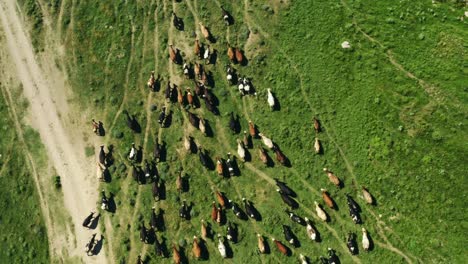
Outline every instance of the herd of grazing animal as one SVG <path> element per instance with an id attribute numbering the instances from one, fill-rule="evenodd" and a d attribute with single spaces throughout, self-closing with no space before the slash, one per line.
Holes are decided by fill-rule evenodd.
<path id="1" fill-rule="evenodd" d="M 209 170 L 215 170 L 218 175 L 224 178 L 240 175 L 236 159 L 244 163 L 253 160 L 250 151 L 256 145 L 258 150 L 257 159 L 267 167 L 275 163 L 267 152 L 272 151 L 278 164 L 288 167 L 292 165 L 277 143 L 270 138 L 268 134 L 261 132 L 251 119 L 243 132 L 243 138 L 237 138 L 237 157 L 228 152 L 225 158 L 217 156 L 213 165 L 208 150 L 197 144 L 191 136 L 184 136 L 183 147 L 190 154 L 197 153 L 201 166 Z M 186 79 L 194 79 L 195 89 L 188 88 L 184 90 L 169 81 L 164 92 L 166 99 L 173 103 L 177 103 L 184 108 L 190 124 L 204 135 L 208 136 L 209 125 L 203 117 L 190 110 L 198 107 L 197 98 L 204 99 L 207 110 L 218 116 L 217 100 L 208 84 L 209 71 L 200 63 L 184 62 L 180 51 L 171 44 L 169 48 L 169 58 L 173 63 L 182 65 L 183 73 Z M 225 233 L 218 232 L 216 247 L 220 256 L 224 258 L 233 257 L 228 245 L 238 243 L 238 228 L 229 218 L 228 211 L 232 211 L 233 216 L 240 220 L 262 221 L 261 215 L 254 205 L 254 202 L 244 197 L 239 202 L 229 199 L 221 190 L 214 190 L 215 199 L 211 204 L 211 221 L 218 226 L 226 226 Z M 156 139 L 153 151 L 153 159 L 149 161 L 145 159 L 142 167 L 141 147 L 138 149 L 133 142 L 126 155 L 131 165 L 131 175 L 138 184 L 151 183 L 152 196 L 156 204 L 165 197 L 165 182 L 158 173 L 157 164 L 163 161 L 164 146 Z M 292 211 L 303 205 L 296 200 L 297 195 L 286 183 L 275 178 L 276 190 L 282 201 L 288 208 L 285 212 L 294 225 L 298 224 L 302 227 L 307 238 L 315 242 L 321 242 L 321 237 L 316 224 L 307 217 L 303 218 Z M 168 257 L 169 253 L 163 241 L 155 233 L 164 231 L 164 220 L 161 208 L 152 207 L 148 228 L 143 220 L 139 226 L 141 243 L 154 244 L 154 250 L 157 256 Z M 207 255 L 206 239 L 214 239 L 213 229 L 202 219 L 200 235 L 193 236 L 192 253 L 194 259 L 206 259 Z M 297 248 L 301 244 L 290 225 L 282 224 L 282 231 L 285 243 L 274 237 L 270 237 L 274 247 L 282 255 L 289 256 L 294 253 L 287 245 Z M 205 60 L 205 65 L 211 63 L 211 57 L 215 49 L 207 45 L 203 45 L 198 38 L 195 38 L 194 53 L 199 60 Z M 104 173 L 112 164 L 110 150 L 107 154 L 101 145 L 98 157 L 98 178 L 103 179 Z M 350 195 L 345 194 L 351 220 L 356 224 L 361 224 L 361 208 Z M 242 50 L 228 45 L 227 55 L 232 64 L 246 65 L 246 59 Z M 255 94 L 251 79 L 239 76 L 237 83 L 241 95 Z M 313 147 L 316 154 L 323 154 L 323 146 L 317 135 L 322 131 L 320 121 L 314 117 L 313 122 L 315 137 Z M 188 202 L 184 199 L 180 204 L 178 215 L 181 220 L 191 220 L 193 202 Z M 228 127 L 235 136 L 242 131 L 239 117 L 232 112 L 229 115 Z M 258 252 L 262 254 L 270 254 L 269 240 L 263 235 L 256 233 Z M 161 108 L 157 121 L 163 128 L 168 126 L 172 112 L 167 105 Z M 329 190 L 321 189 L 322 200 L 328 209 L 335 210 L 339 209 Z M 313 217 L 324 222 L 330 221 L 330 216 L 318 201 L 314 201 L 315 213 Z M 359 254 L 355 233 L 349 232 L 346 244 L 351 255 Z M 201 22 L 198 25 L 204 39 L 213 46 L 216 40 L 209 28 Z M 180 247 L 173 243 L 172 248 L 173 261 L 178 264 L 187 261 Z M 324 168 L 323 170 L 331 183 L 339 189 L 344 188 L 343 183 L 331 170 Z M 181 169 L 175 183 L 179 196 L 188 189 Z M 366 252 L 372 248 L 372 241 L 367 230 L 362 226 L 362 247 Z M 339 263 L 338 257 L 333 249 L 327 248 L 328 257 L 319 256 L 322 263 Z M 154 92 L 161 79 L 152 71 L 147 82 L 148 89 Z M 278 106 L 278 101 L 269 87 L 266 91 L 268 105 L 274 111 Z M 236 71 L 231 65 L 227 66 L 226 79 L 230 85 L 235 85 Z M 110 211 L 109 205 L 113 195 L 107 196 L 103 189 L 100 209 Z M 127 126 L 137 134 L 136 118 L 125 111 Z M 93 212 L 83 220 L 83 227 L 89 228 L 100 217 Z M 184 31 L 183 19 L 172 12 L 172 21 L 174 28 Z M 222 18 L 228 27 L 235 21 L 228 11 L 222 7 Z M 374 204 L 373 197 L 366 188 L 362 187 L 362 194 L 367 204 Z M 96 243 L 94 233 L 86 247 L 86 253 L 93 253 Z M 307 256 L 299 254 L 300 263 L 310 263 Z M 142 257 L 138 254 L 137 263 L 143 263 Z"/>

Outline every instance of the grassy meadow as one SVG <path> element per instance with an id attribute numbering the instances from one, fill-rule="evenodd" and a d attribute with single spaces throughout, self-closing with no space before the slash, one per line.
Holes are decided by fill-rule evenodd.
<path id="1" fill-rule="evenodd" d="M 163 209 L 166 230 L 156 234 L 170 248 L 173 243 L 181 247 L 190 263 L 197 262 L 191 255 L 192 236 L 200 234 L 201 219 L 210 222 L 211 201 L 215 200 L 214 191 L 218 190 L 239 204 L 243 196 L 252 201 L 262 216 L 262 221 L 240 221 L 227 211 L 227 218 L 239 227 L 239 243 L 230 244 L 234 255 L 226 263 L 297 263 L 300 252 L 314 262 L 327 253 L 327 246 L 335 249 L 342 263 L 462 263 L 466 258 L 465 237 L 468 227 L 465 205 L 467 140 L 466 44 L 462 41 L 468 37 L 462 4 L 457 1 L 389 1 L 376 3 L 368 0 L 316 1 L 244 1 L 235 3 L 227 1 L 75 1 L 63 0 L 44 5 L 61 44 L 65 45 L 65 67 L 76 95 L 72 102 L 86 113 L 83 123 L 93 118 L 104 122 L 106 146 L 114 146 L 115 163 L 110 169 L 112 180 L 100 187 L 115 194 L 117 209 L 115 213 L 104 213 L 111 223 L 102 229 L 107 238 L 105 246 L 116 263 L 132 263 L 140 253 L 148 263 L 171 263 L 171 258 L 163 260 L 154 255 L 154 247 L 139 242 L 139 227 L 143 221 L 147 227 L 152 206 Z M 212 136 L 206 137 L 190 125 L 184 107 L 165 101 L 164 90 L 168 80 L 182 88 L 194 86 L 192 81 L 184 79 L 181 65 L 175 65 L 168 59 L 168 46 L 172 44 L 179 49 L 185 61 L 198 62 L 193 53 L 194 33 L 207 45 L 198 27 L 199 21 L 208 26 L 216 39 L 210 46 L 218 51 L 216 65 L 205 65 L 215 81 L 212 90 L 219 100 L 219 117 L 208 112 L 202 101 L 200 108 L 189 110 L 206 119 L 213 132 Z M 240 176 L 222 180 L 216 173 L 201 166 L 197 154 L 188 154 L 183 147 L 182 138 L 189 135 L 207 150 L 211 158 L 237 152 L 236 141 L 242 134 L 233 134 L 228 127 L 230 111 L 238 115 L 242 129 L 247 131 L 247 120 L 252 120 L 260 130 L 276 142 L 291 162 L 290 168 L 276 164 L 267 168 L 258 159 L 257 148 L 262 143 L 255 138 L 251 162 L 239 162 Z M 167 146 L 166 160 L 157 164 L 159 173 L 166 184 L 166 199 L 153 202 L 150 184 L 140 186 L 130 177 L 131 165 L 126 157 L 132 142 L 143 148 L 143 159 L 151 159 L 155 140 Z M 303 227 L 291 222 L 283 211 L 285 207 L 275 189 L 273 178 L 282 179 L 297 192 L 300 206 L 295 213 L 313 219 L 323 241 L 318 243 L 309 240 Z M 247 66 L 233 65 L 240 75 L 250 77 L 258 95 L 240 97 L 236 87 L 227 84 L 224 67 L 229 63 L 226 53 L 228 44 L 243 49 L 249 62 Z M 260 255 L 256 249 L 256 232 L 283 241 L 282 224 L 290 225 L 301 243 L 289 257 L 280 255 L 271 242 L 272 254 Z M 316 216 L 313 201 L 322 203 L 320 188 L 327 188 L 338 205 L 338 210 L 326 209 L 332 221 L 323 224 Z M 362 207 L 362 225 L 355 225 L 348 214 L 345 194 L 350 194 Z M 324 149 L 323 156 L 313 152 L 314 133 L 312 119 L 315 115 L 320 119 L 323 131 L 318 134 Z M 357 234 L 361 254 L 352 257 L 345 245 L 349 231 Z M 163 105 L 173 112 L 172 124 L 161 129 L 156 120 Z M 209 256 L 205 263 L 221 263 L 216 240 L 206 240 Z M 162 78 L 161 90 L 149 92 L 146 82 L 152 69 Z M 190 221 L 181 220 L 177 214 L 182 199 L 193 202 Z M 361 226 L 367 229 L 374 243 L 374 249 L 366 254 L 361 247 Z M 133 133 L 126 127 L 124 109 L 135 116 L 141 126 L 141 133 Z M 339 190 L 332 186 L 323 172 L 324 167 L 331 169 L 344 183 L 344 188 Z M 180 169 L 190 185 L 187 192 L 177 193 L 175 181 Z M 270 111 L 267 102 L 266 88 L 271 88 L 280 104 L 279 111 Z M 377 200 L 377 206 L 366 206 L 361 194 L 361 186 L 366 186 Z M 236 21 L 227 28 L 221 18 L 220 4 L 230 11 Z M 173 11 L 184 20 L 184 32 L 172 27 L 171 15 Z M 212 222 L 213 232 L 225 234 L 227 228 Z M 342 41 L 349 41 L 352 49 L 341 49 Z"/>

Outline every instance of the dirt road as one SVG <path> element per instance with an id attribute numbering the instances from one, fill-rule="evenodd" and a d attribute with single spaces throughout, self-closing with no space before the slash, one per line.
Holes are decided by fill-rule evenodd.
<path id="1" fill-rule="evenodd" d="M 91 211 L 95 211 L 99 197 L 97 188 L 98 182 L 94 174 L 95 164 L 84 156 L 84 148 L 83 135 L 77 132 L 82 124 L 72 124 L 68 118 L 68 107 L 63 105 L 67 98 L 63 98 L 66 83 L 63 79 L 56 79 L 59 72 L 55 65 L 46 61 L 38 61 L 34 53 L 32 45 L 16 7 L 16 2 L 12 0 L 2 0 L 0 4 L 0 14 L 1 28 L 6 36 L 11 62 L 11 70 L 15 71 L 17 77 L 23 85 L 23 95 L 29 101 L 31 126 L 37 130 L 46 149 L 49 160 L 53 165 L 57 172 L 61 176 L 65 207 L 72 218 L 74 238 L 70 238 L 68 245 L 63 245 L 69 257 L 82 259 L 84 263 L 108 263 L 105 252 L 101 250 L 97 256 L 87 257 L 84 251 L 84 247 L 92 233 L 96 230 L 85 230 L 81 225 L 83 219 Z"/>

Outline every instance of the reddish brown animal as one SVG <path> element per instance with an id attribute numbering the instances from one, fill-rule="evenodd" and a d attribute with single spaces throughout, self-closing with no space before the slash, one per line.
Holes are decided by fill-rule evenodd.
<path id="1" fill-rule="evenodd" d="M 177 53 L 176 49 L 174 49 L 172 44 L 170 45 L 168 46 L 170 46 L 169 51 L 170 58 L 173 63 L 176 63 L 177 62 L 176 58 L 177 60 Z"/>
<path id="2" fill-rule="evenodd" d="M 275 244 L 278 250 L 284 255 L 288 255 L 288 250 L 285 245 L 281 242 L 277 240 L 274 238 L 272 238 L 272 240 Z"/>
<path id="3" fill-rule="evenodd" d="M 322 197 L 325 203 L 329 208 L 334 209 L 334 203 L 331 197 L 326 189 L 321 189 L 322 195 Z"/>
<path id="4" fill-rule="evenodd" d="M 178 86 L 177 90 L 178 94 L 178 99 L 177 99 L 179 104 L 182 105 L 183 105 L 184 101 L 184 97 L 182 92 L 180 88 Z"/>
<path id="5" fill-rule="evenodd" d="M 218 157 L 216 157 L 217 164 L 216 169 L 219 176 L 223 176 L 224 174 L 223 168 L 223 164 L 222 160 Z"/>
<path id="6" fill-rule="evenodd" d="M 239 48 L 236 48 L 235 51 L 235 56 L 238 63 L 241 64 L 244 62 L 244 56 L 242 52 Z"/>
<path id="7" fill-rule="evenodd" d="M 235 52 L 233 48 L 229 45 L 228 44 L 228 48 L 227 53 L 228 57 L 231 62 L 235 62 Z"/>
<path id="8" fill-rule="evenodd" d="M 257 134 L 257 133 L 254 123 L 251 121 L 249 121 L 249 132 L 253 139 L 254 138 L 255 138 Z"/>
<path id="9" fill-rule="evenodd" d="M 316 133 L 319 133 L 321 129 L 320 121 L 315 117 L 313 118 L 314 124 L 314 129 Z"/>
<path id="10" fill-rule="evenodd" d="M 211 217 L 212 221 L 216 221 L 217 217 L 217 211 L 216 204 L 213 200 L 212 204 Z"/>
<path id="11" fill-rule="evenodd" d="M 201 48 L 198 38 L 195 41 L 194 51 L 195 55 L 199 58 L 201 58 L 202 54 L 201 53 Z"/>
<path id="12" fill-rule="evenodd" d="M 187 92 L 187 101 L 189 105 L 193 108 L 194 106 L 193 102 L 193 98 L 190 88 L 186 88 Z"/>
<path id="13" fill-rule="evenodd" d="M 259 146 L 259 155 L 261 160 L 265 165 L 268 164 L 268 157 L 266 151 L 262 148 L 264 147 Z"/>
<path id="14" fill-rule="evenodd" d="M 287 161 L 286 157 L 279 148 L 275 147 L 274 150 L 276 158 L 279 163 L 283 165 L 286 165 L 286 161 Z"/>
<path id="15" fill-rule="evenodd" d="M 218 201 L 218 202 L 221 206 L 221 207 L 225 208 L 226 206 L 226 200 L 223 194 L 218 191 L 216 191 L 216 197 Z"/>

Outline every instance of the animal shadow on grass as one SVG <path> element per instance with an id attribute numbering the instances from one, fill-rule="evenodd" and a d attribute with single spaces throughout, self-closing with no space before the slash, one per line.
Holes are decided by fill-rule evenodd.
<path id="1" fill-rule="evenodd" d="M 226 258 L 233 258 L 234 255 L 233 252 L 232 248 L 228 240 L 226 240 L 228 239 L 224 240 L 224 244 L 226 249 Z"/>
<path id="2" fill-rule="evenodd" d="M 160 153 L 159 162 L 165 162 L 167 159 L 167 145 L 165 141 L 162 141 L 161 145 L 160 143 Z"/>
<path id="3" fill-rule="evenodd" d="M 200 238 L 199 240 L 199 244 L 201 249 L 201 259 L 204 260 L 208 260 L 209 258 L 209 253 L 206 241 L 204 239 Z"/>
<path id="4" fill-rule="evenodd" d="M 190 188 L 189 184 L 189 180 L 190 176 L 186 174 L 182 177 L 182 184 L 181 188 L 182 187 L 181 191 L 184 192 L 189 192 Z"/>
<path id="5" fill-rule="evenodd" d="M 101 234 L 101 236 L 100 240 L 98 240 L 92 250 L 92 254 L 94 255 L 98 255 L 100 252 L 103 246 L 103 242 L 104 238 Z"/>
<path id="6" fill-rule="evenodd" d="M 111 191 L 108 199 L 108 211 L 112 213 L 115 213 L 117 208 L 116 207 L 115 198 L 114 200 L 114 195 Z"/>
<path id="7" fill-rule="evenodd" d="M 105 136 L 106 134 L 106 130 L 105 130 L 102 122 L 100 120 L 98 123 L 98 135 L 101 136 Z"/>
<path id="8" fill-rule="evenodd" d="M 239 51 L 242 53 L 243 57 L 243 59 L 241 63 L 238 63 L 242 66 L 247 66 L 249 63 L 249 61 L 245 55 L 244 51 L 242 50 Z"/>
<path id="9" fill-rule="evenodd" d="M 371 234 L 370 235 L 369 231 L 367 231 L 367 235 L 369 242 L 369 250 L 367 251 L 372 251 L 374 248 L 374 244 Z"/>
<path id="10" fill-rule="evenodd" d="M 162 200 L 166 200 L 166 186 L 165 181 L 161 179 L 160 181 L 159 188 L 160 193 L 159 194 L 159 199 Z"/>
<path id="11" fill-rule="evenodd" d="M 141 133 L 142 130 L 140 125 L 135 116 L 133 115 L 131 116 L 132 122 L 132 130 L 136 133 Z"/>
<path id="12" fill-rule="evenodd" d="M 153 93 L 154 92 L 156 92 L 160 91 L 161 87 L 161 81 L 162 81 L 160 76 L 159 73 L 152 88 Z"/>
<path id="13" fill-rule="evenodd" d="M 207 71 L 206 73 L 207 77 L 207 86 L 214 88 L 215 87 L 215 83 L 212 72 L 211 71 Z"/>
<path id="14" fill-rule="evenodd" d="M 245 162 L 248 162 L 252 160 L 252 156 L 250 152 L 247 147 L 246 145 L 245 147 L 245 159 L 244 157 Z"/>
<path id="15" fill-rule="evenodd" d="M 274 105 L 274 106 L 272 110 L 275 111 L 280 111 L 281 109 L 281 104 L 277 97 L 275 92 L 271 91 L 272 95 L 274 99 L 275 104 Z"/>
<path id="16" fill-rule="evenodd" d="M 241 174 L 241 172 L 238 166 L 237 159 L 236 155 L 235 157 L 234 155 L 231 160 L 231 162 L 233 170 L 233 176 L 240 176 Z"/>
<path id="17" fill-rule="evenodd" d="M 114 163 L 113 153 L 114 151 L 114 147 L 112 144 L 108 146 L 108 152 L 105 157 L 105 162 L 107 167 L 109 167 L 113 165 Z"/>
<path id="18" fill-rule="evenodd" d="M 214 162 L 210 156 L 205 152 L 204 155 L 206 162 L 206 168 L 209 170 L 213 170 L 215 169 L 215 165 Z"/>
<path id="19" fill-rule="evenodd" d="M 216 54 L 218 53 L 216 49 L 213 49 L 213 51 L 209 59 L 209 64 L 217 65 L 216 64 L 218 55 Z"/>
<path id="20" fill-rule="evenodd" d="M 163 257 L 165 257 L 169 256 L 169 252 L 167 246 L 167 238 L 163 236 L 162 235 L 160 243 L 163 255 Z"/>
<path id="21" fill-rule="evenodd" d="M 181 263 L 188 263 L 188 260 L 186 255 L 185 253 L 185 249 L 186 251 L 185 247 L 183 247 L 179 245 L 180 262 Z"/>
<path id="22" fill-rule="evenodd" d="M 193 104 L 193 108 L 200 108 L 201 106 L 201 104 L 199 96 L 195 95 L 192 95 Z M 189 107 L 188 109 L 190 109 Z"/>
<path id="23" fill-rule="evenodd" d="M 142 146 L 139 146 L 136 154 L 136 160 L 135 158 L 136 163 L 140 163 L 142 162 L 143 154 L 143 150 Z"/>
<path id="24" fill-rule="evenodd" d="M 97 227 L 99 220 L 99 219 L 101 215 L 99 213 L 97 216 L 93 218 L 89 226 L 88 227 L 89 229 L 93 229 L 97 228 Z"/>
<path id="25" fill-rule="evenodd" d="M 112 177 L 110 172 L 107 167 L 106 167 L 103 172 L 103 181 L 107 183 L 110 183 L 112 181 Z"/>
<path id="26" fill-rule="evenodd" d="M 198 148 L 194 141 L 193 137 L 189 136 L 190 148 L 190 153 L 195 154 L 198 152 Z"/>
<path id="27" fill-rule="evenodd" d="M 262 236 L 264 243 L 265 250 L 265 254 L 270 254 L 271 252 L 270 243 L 269 245 L 268 239 L 263 236 Z"/>
<path id="28" fill-rule="evenodd" d="M 250 204 L 253 211 L 252 212 L 254 216 L 254 219 L 257 221 L 262 221 L 262 216 L 255 206 L 255 204 L 251 201 L 249 201 Z"/>
<path id="29" fill-rule="evenodd" d="M 156 236 L 155 230 L 151 227 L 150 227 L 147 232 L 147 243 L 149 244 L 153 244 L 155 242 Z"/>
<path id="30" fill-rule="evenodd" d="M 157 224 L 156 229 L 159 231 L 164 231 L 166 229 L 165 225 L 164 216 L 165 212 L 164 210 L 160 208 L 157 215 L 156 216 Z"/>
<path id="31" fill-rule="evenodd" d="M 207 137 L 213 137 L 214 135 L 214 133 L 210 124 L 209 125 L 209 120 L 206 120 L 205 118 L 205 133 Z"/>

